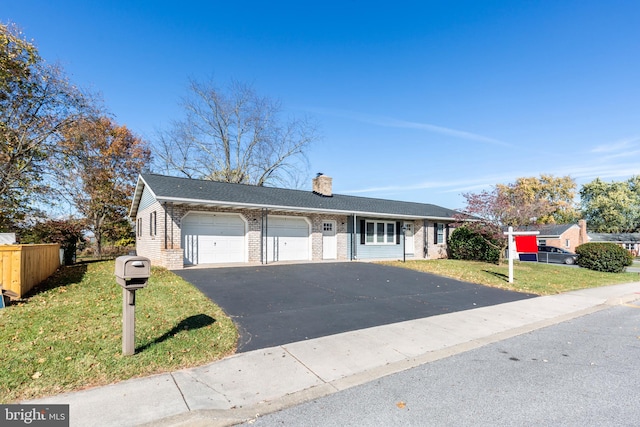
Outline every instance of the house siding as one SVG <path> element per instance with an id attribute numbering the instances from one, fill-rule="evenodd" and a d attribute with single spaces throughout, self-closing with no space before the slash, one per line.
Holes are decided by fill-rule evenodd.
<path id="1" fill-rule="evenodd" d="M 165 266 L 165 261 L 163 258 L 162 251 L 164 236 L 164 219 L 165 221 L 164 209 L 159 202 L 146 203 L 145 208 L 138 211 L 136 219 L 136 249 L 137 255 L 146 257 L 150 259 L 152 265 L 158 265 Z M 156 223 L 156 234 L 152 236 L 151 232 L 150 215 L 155 212 Z"/>
<path id="2" fill-rule="evenodd" d="M 150 206 L 156 202 L 156 200 L 151 192 L 148 187 L 145 187 L 142 193 L 138 209 L 140 211 L 145 209 Z"/>
<path id="3" fill-rule="evenodd" d="M 398 259 L 403 258 L 402 239 L 399 244 L 391 245 L 371 245 L 361 244 L 361 237 L 360 220 L 366 220 L 376 221 L 375 218 L 364 218 L 356 217 L 355 246 L 353 240 L 353 228 L 354 216 L 347 217 L 346 229 L 347 245 L 346 251 L 347 259 L 358 259 L 362 260 L 371 259 Z M 437 244 L 432 240 L 435 232 L 435 223 L 424 220 L 416 220 L 412 222 L 414 226 L 414 253 L 407 256 L 413 259 L 433 259 L 446 258 L 447 254 L 446 245 L 446 239 L 444 244 Z M 412 221 L 388 219 L 382 219 L 379 221 L 396 222 L 404 223 Z M 445 230 L 445 239 L 448 237 Z"/>
<path id="4" fill-rule="evenodd" d="M 356 222 L 356 248 L 355 259 L 361 260 L 378 259 L 401 259 L 403 256 L 402 236 L 400 239 L 400 243 L 386 244 L 363 244 L 361 235 L 366 232 L 362 228 L 362 222 L 388 222 L 399 223 L 401 228 L 403 221 L 391 218 L 357 217 Z M 396 234 L 399 232 L 397 229 Z"/>

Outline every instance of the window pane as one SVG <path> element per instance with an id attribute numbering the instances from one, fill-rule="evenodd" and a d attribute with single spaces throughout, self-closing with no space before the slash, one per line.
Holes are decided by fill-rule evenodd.
<path id="1" fill-rule="evenodd" d="M 374 241 L 374 223 L 372 223 L 368 222 L 367 224 L 366 222 L 366 242 L 369 243 L 373 243 Z"/>
<path id="2" fill-rule="evenodd" d="M 376 233 L 376 242 L 379 243 L 384 243 L 384 239 L 385 225 L 384 223 L 376 223 L 377 232 Z"/>
<path id="3" fill-rule="evenodd" d="M 437 226 L 437 243 L 440 244 L 444 242 L 444 224 L 440 223 L 438 223 Z"/>
<path id="4" fill-rule="evenodd" d="M 387 243 L 395 243 L 395 224 L 393 223 L 388 223 L 386 224 L 387 228 L 387 236 L 386 234 L 387 239 Z"/>

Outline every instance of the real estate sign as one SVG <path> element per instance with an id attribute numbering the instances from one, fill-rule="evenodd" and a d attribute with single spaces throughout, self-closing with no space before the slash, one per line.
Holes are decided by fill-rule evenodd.
<path id="1" fill-rule="evenodd" d="M 530 261 L 537 262 L 537 255 L 538 251 L 537 240 L 537 235 L 515 235 L 516 252 L 518 252 L 519 260 L 522 261 Z"/>

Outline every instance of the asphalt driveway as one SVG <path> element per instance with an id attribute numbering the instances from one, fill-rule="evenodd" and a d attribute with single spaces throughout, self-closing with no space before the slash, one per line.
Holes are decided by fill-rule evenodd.
<path id="1" fill-rule="evenodd" d="M 343 262 L 213 268 L 192 268 L 175 272 L 197 287 L 220 306 L 232 317 L 240 332 L 238 353 L 365 328 L 503 303 L 533 297 L 534 295 L 501 290 L 411 270 L 369 263 Z"/>

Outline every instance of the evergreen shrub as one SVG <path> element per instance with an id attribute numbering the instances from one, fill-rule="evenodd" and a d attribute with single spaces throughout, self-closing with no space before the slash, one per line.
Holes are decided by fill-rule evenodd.
<path id="1" fill-rule="evenodd" d="M 461 260 L 471 260 L 498 263 L 500 259 L 501 249 L 503 245 L 496 239 L 491 237 L 488 233 L 484 233 L 480 230 L 476 230 L 472 229 L 467 226 L 462 226 L 455 229 L 450 235 L 448 244 L 449 258 Z"/>
<path id="2" fill-rule="evenodd" d="M 613 243 L 595 243 L 593 242 L 580 245 L 576 248 L 576 252 L 579 256 L 577 262 L 579 266 L 593 270 L 603 272 L 619 273 L 624 271 L 625 267 L 632 265 L 633 257 L 630 252 L 618 245 Z"/>

